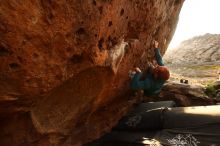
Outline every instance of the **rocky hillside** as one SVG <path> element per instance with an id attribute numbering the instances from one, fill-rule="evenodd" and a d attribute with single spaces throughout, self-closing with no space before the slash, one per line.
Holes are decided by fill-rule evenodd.
<path id="1" fill-rule="evenodd" d="M 206 34 L 202 36 L 197 36 L 188 40 L 182 42 L 177 48 L 171 49 L 167 51 L 164 57 L 164 59 L 170 69 L 172 76 L 173 80 L 180 80 L 181 78 L 185 78 L 191 81 L 189 83 L 206 85 L 218 79 L 218 73 L 220 69 L 220 34 Z"/>
<path id="2" fill-rule="evenodd" d="M 206 34 L 202 36 L 197 36 L 190 39 L 182 42 L 178 47 L 172 50 L 168 50 L 164 58 L 167 63 L 178 64 L 215 64 L 220 63 L 220 34 Z"/>

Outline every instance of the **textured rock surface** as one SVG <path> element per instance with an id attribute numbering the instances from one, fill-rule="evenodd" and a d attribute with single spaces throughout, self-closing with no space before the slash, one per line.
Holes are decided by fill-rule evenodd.
<path id="1" fill-rule="evenodd" d="M 18 1 L 16 0 L 1 0 L 0 5 L 0 106 L 0 129 L 2 129 L 0 136 L 0 145 L 26 145 L 37 146 L 59 145 L 64 146 L 81 145 L 86 142 L 99 136 L 110 129 L 135 101 L 135 99 L 128 101 L 129 89 L 129 80 L 127 74 L 129 69 L 136 65 L 142 65 L 141 68 L 146 68 L 146 61 L 153 61 L 153 51 L 151 48 L 151 43 L 153 39 L 158 39 L 163 54 L 174 32 L 183 0 L 88 0 L 84 1 L 76 0 L 69 1 L 61 0 L 57 1 L 45 0 Z M 126 47 L 126 41 L 130 47 Z"/>
<path id="2" fill-rule="evenodd" d="M 206 64 L 204 63 L 219 64 L 220 62 L 220 34 L 204 34 L 206 35 L 194 37 L 188 40 L 184 41 L 176 48 L 172 50 L 168 50 L 165 55 L 164 58 L 167 62 L 175 64 Z"/>

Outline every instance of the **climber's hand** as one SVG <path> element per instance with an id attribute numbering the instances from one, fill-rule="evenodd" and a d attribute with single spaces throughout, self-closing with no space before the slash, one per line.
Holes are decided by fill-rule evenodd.
<path id="1" fill-rule="evenodd" d="M 142 71 L 141 72 L 140 68 L 136 67 L 135 70 L 137 73 L 141 73 Z"/>
<path id="2" fill-rule="evenodd" d="M 158 41 L 154 40 L 154 47 L 157 48 L 158 48 L 159 44 Z"/>

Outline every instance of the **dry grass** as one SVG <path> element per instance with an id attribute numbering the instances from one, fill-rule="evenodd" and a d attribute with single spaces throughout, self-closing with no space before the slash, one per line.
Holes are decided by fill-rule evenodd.
<path id="1" fill-rule="evenodd" d="M 171 79 L 169 80 L 178 81 L 179 83 L 180 79 L 185 79 L 189 80 L 189 84 L 205 85 L 203 86 L 205 86 L 217 80 L 218 80 L 218 73 L 220 69 L 220 65 L 191 65 L 186 66 L 187 65 L 183 66 L 169 66 L 169 68 L 171 72 Z"/>

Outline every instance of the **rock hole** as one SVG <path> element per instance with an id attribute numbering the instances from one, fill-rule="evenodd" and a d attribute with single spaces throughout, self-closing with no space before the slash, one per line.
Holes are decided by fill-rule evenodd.
<path id="1" fill-rule="evenodd" d="M 33 57 L 36 58 L 40 57 L 39 56 L 37 53 L 33 53 Z"/>
<path id="2" fill-rule="evenodd" d="M 117 44 L 118 42 L 116 37 L 113 37 L 112 42 L 113 46 Z"/>
<path id="3" fill-rule="evenodd" d="M 116 45 L 117 43 L 117 38 L 116 37 L 108 36 L 108 49 Z"/>
<path id="4" fill-rule="evenodd" d="M 100 50 L 104 50 L 103 49 L 104 38 L 101 38 L 98 43 L 98 46 Z"/>
<path id="5" fill-rule="evenodd" d="M 121 17 L 124 13 L 124 9 L 121 9 L 120 15 Z"/>
<path id="6" fill-rule="evenodd" d="M 108 39 L 109 41 L 113 39 L 112 38 L 111 36 L 108 36 Z"/>
<path id="7" fill-rule="evenodd" d="M 48 24 L 52 24 L 52 20 L 54 17 L 52 13 L 48 13 L 46 19 Z"/>
<path id="8" fill-rule="evenodd" d="M 175 0 L 175 3 L 173 4 L 177 5 L 182 1 L 178 0 Z"/>
<path id="9" fill-rule="evenodd" d="M 96 5 L 96 1 L 94 0 L 93 0 L 93 5 L 97 6 Z"/>
<path id="10" fill-rule="evenodd" d="M 101 0 L 104 2 L 111 3 L 113 1 L 111 0 Z"/>
<path id="11" fill-rule="evenodd" d="M 55 78 L 58 80 L 62 80 L 62 75 L 55 75 Z"/>
<path id="12" fill-rule="evenodd" d="M 103 7 L 102 6 L 98 8 L 98 9 L 101 15 L 103 12 Z"/>
<path id="13" fill-rule="evenodd" d="M 69 52 L 67 53 L 71 52 L 72 49 L 69 47 L 67 47 L 66 50 L 66 52 Z"/>
<path id="14" fill-rule="evenodd" d="M 125 18 L 128 19 L 128 16 Z"/>
<path id="15" fill-rule="evenodd" d="M 17 69 L 21 66 L 19 64 L 15 63 L 10 63 L 9 66 L 11 69 Z"/>
<path id="16" fill-rule="evenodd" d="M 48 0 L 48 4 L 51 5 L 52 5 L 52 0 Z"/>
<path id="17" fill-rule="evenodd" d="M 7 49 L 5 48 L 7 47 L 1 46 L 0 47 L 0 56 L 6 56 L 10 55 L 10 51 Z"/>
<path id="18" fill-rule="evenodd" d="M 17 58 L 20 63 L 24 62 L 23 61 L 23 60 L 19 55 Z"/>
<path id="19" fill-rule="evenodd" d="M 5 32 L 7 32 L 6 26 L 4 24 L 0 24 L 0 31 Z"/>
<path id="20" fill-rule="evenodd" d="M 109 25 L 109 27 L 113 25 L 112 21 L 109 21 L 108 27 Z"/>
<path id="21" fill-rule="evenodd" d="M 66 35 L 67 39 L 69 37 L 71 37 L 71 33 L 67 33 Z"/>
<path id="22" fill-rule="evenodd" d="M 95 34 L 95 38 L 96 37 L 99 35 Z"/>
<path id="23" fill-rule="evenodd" d="M 81 27 L 82 28 L 79 28 L 76 32 L 77 35 L 81 35 L 85 33 L 85 29 Z"/>
<path id="24" fill-rule="evenodd" d="M 75 64 L 77 63 L 81 63 L 83 61 L 83 57 L 82 54 L 77 54 L 73 55 L 70 59 L 71 62 Z"/>

